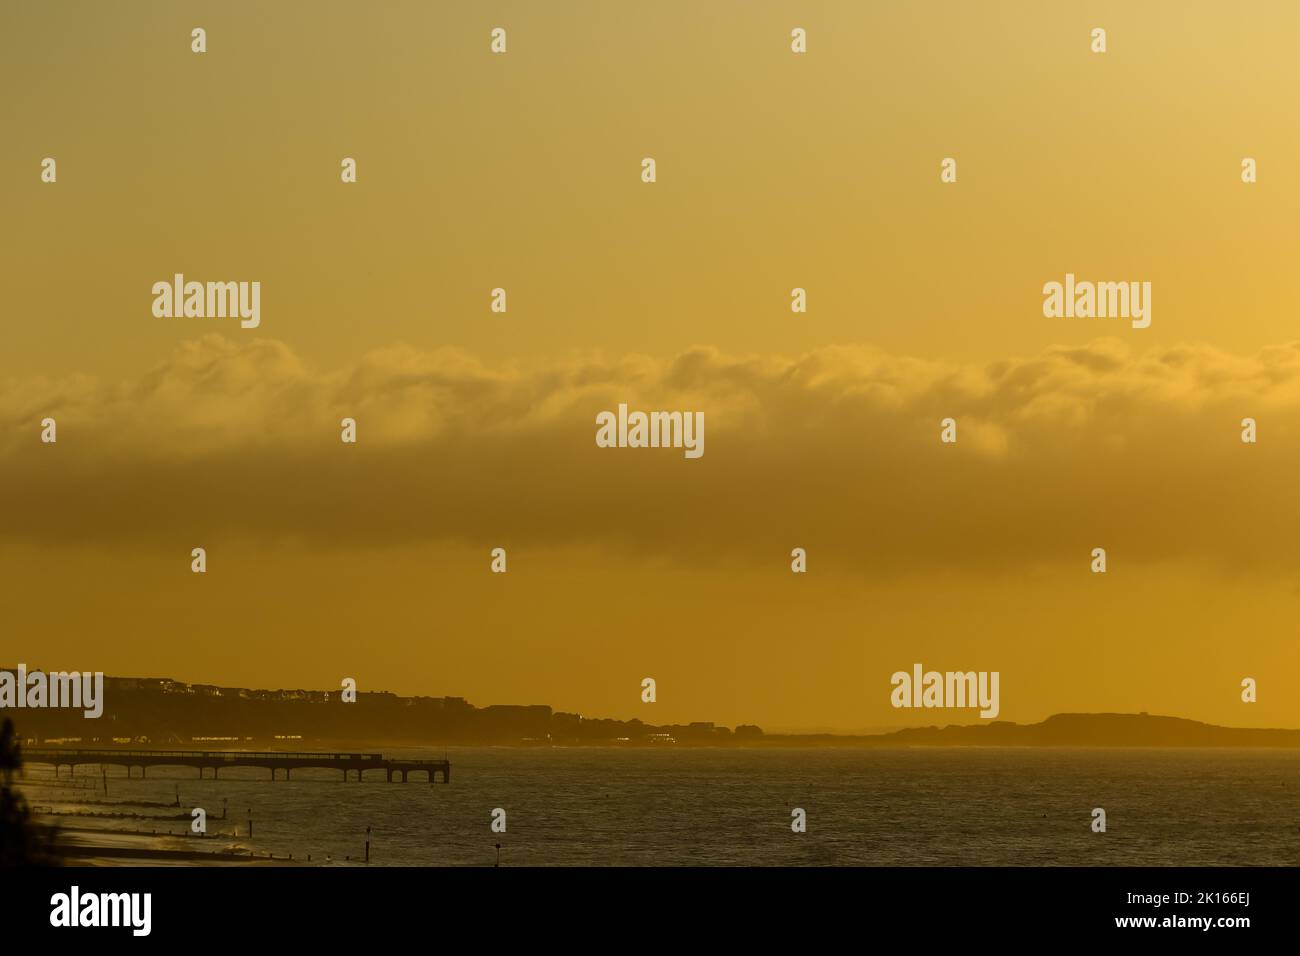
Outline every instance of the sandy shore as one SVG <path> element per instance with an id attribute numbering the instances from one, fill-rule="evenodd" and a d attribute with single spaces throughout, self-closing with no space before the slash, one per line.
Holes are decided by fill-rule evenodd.
<path id="1" fill-rule="evenodd" d="M 54 856 L 69 866 L 308 866 L 312 863 L 262 853 L 231 834 L 212 833 L 202 836 L 188 834 L 188 816 L 178 819 L 175 807 L 136 802 L 105 799 L 91 790 L 32 782 L 21 788 L 31 806 L 37 825 L 54 834 Z"/>
<path id="2" fill-rule="evenodd" d="M 207 849 L 193 848 L 194 843 L 219 843 L 214 841 L 149 834 L 129 833 L 78 827 L 59 827 L 56 837 L 56 855 L 66 864 L 79 866 L 164 865 L 297 865 L 289 860 L 251 857 L 247 848 L 224 844 Z"/>

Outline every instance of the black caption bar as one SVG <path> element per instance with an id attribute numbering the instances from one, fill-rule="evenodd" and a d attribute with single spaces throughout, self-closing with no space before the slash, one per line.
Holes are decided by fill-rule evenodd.
<path id="1" fill-rule="evenodd" d="M 391 932 L 393 941 L 412 935 L 468 933 L 485 943 L 557 932 L 578 936 L 607 932 L 681 942 L 684 933 L 761 941 L 838 933 L 921 933 L 927 939 L 1033 940 L 1046 933 L 1064 936 L 1128 935 L 1147 940 L 1199 937 L 1227 943 L 1246 934 L 1278 932 L 1286 921 L 1285 902 L 1295 887 L 1295 870 L 1258 868 L 1039 869 L 596 869 L 315 867 L 239 866 L 234 867 L 113 869 L 59 868 L 8 871 L 4 903 L 6 936 L 59 938 L 76 945 L 119 937 L 123 943 L 194 942 L 204 926 L 220 926 L 223 939 L 332 944 Z"/>

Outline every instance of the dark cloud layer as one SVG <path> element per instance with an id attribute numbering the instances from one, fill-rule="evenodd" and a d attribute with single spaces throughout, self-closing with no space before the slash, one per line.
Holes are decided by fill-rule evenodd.
<path id="1" fill-rule="evenodd" d="M 572 357 L 547 363 L 492 365 L 460 352 L 392 349 L 369 353 L 349 368 L 318 371 L 274 340 L 208 337 L 186 345 L 138 381 L 111 384 L 89 379 L 10 381 L 0 387 L 0 537 L 48 544 L 150 549 L 242 538 L 345 549 L 443 541 L 522 547 L 593 545 L 670 561 L 771 560 L 797 544 L 850 570 L 938 566 L 1017 570 L 1040 562 L 1085 561 L 1092 546 L 1108 547 L 1113 562 L 1203 557 L 1240 567 L 1291 561 L 1300 515 L 1291 479 L 1300 464 L 1300 345 L 1281 346 L 1244 358 L 1196 345 L 1139 353 L 1111 339 L 978 366 L 926 361 L 856 347 L 824 349 L 794 358 L 734 356 L 699 347 L 671 359 Z M 695 461 L 671 449 L 613 450 L 595 446 L 595 415 L 621 402 L 638 409 L 687 409 L 705 412 L 705 455 Z M 940 420 L 951 415 L 960 424 L 956 446 L 939 443 Z M 340 443 L 338 422 L 347 415 L 358 421 L 359 444 Z M 47 415 L 58 419 L 58 445 L 42 445 L 39 422 Z M 1260 444 L 1240 442 L 1240 420 L 1258 418 Z"/>

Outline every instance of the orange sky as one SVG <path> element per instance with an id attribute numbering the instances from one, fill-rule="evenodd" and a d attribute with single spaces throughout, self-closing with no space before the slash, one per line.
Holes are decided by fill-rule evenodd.
<path id="1" fill-rule="evenodd" d="M 1262 2 L 1234 19 L 1210 3 L 1051 5 L 1036 3 L 557 3 L 9 4 L 0 13 L 3 148 L 0 152 L 0 253 L 6 263 L 0 373 L 0 589 L 7 612 L 0 662 L 270 687 L 334 687 L 346 675 L 368 688 L 553 706 L 595 715 L 846 729 L 973 719 L 968 713 L 892 710 L 889 674 L 912 666 L 1001 672 L 1001 718 L 1029 721 L 1063 710 L 1150 710 L 1227 724 L 1300 726 L 1299 668 L 1290 626 L 1300 605 L 1294 541 L 1300 540 L 1300 354 L 1293 258 L 1300 144 L 1293 114 L 1300 7 Z M 618 405 L 706 412 L 706 455 L 596 448 L 594 415 Z M 152 316 L 150 286 L 180 271 L 190 279 L 261 281 L 262 325 Z M 1153 283 L 1153 322 L 1043 318 L 1041 286 L 1065 276 Z M 959 419 L 958 444 L 938 443 L 940 418 Z M 487 51 L 492 26 L 508 28 L 508 54 Z M 189 573 L 191 547 L 208 548 L 208 574 Z M 1108 574 L 1089 574 L 1089 551 L 1108 548 Z M 1260 420 L 1258 445 L 1239 442 L 1244 416 Z M 508 549 L 508 574 L 488 572 L 491 548 Z M 358 445 L 338 441 L 343 416 L 358 419 Z M 808 54 L 789 52 L 791 27 L 808 29 Z M 1259 183 L 1240 182 L 1241 157 L 1258 158 Z M 809 313 L 790 314 L 792 287 L 808 289 Z M 809 574 L 789 572 L 794 546 L 808 548 Z M 938 182 L 942 157 L 958 159 L 958 183 Z M 358 183 L 339 183 L 342 157 L 358 159 Z M 1108 29 L 1108 53 L 1088 51 L 1093 26 Z M 38 441 L 44 416 L 58 419 L 58 444 Z M 489 312 L 489 291 L 507 288 L 509 312 Z M 1244 676 L 1259 680 L 1259 703 L 1240 703 Z M 642 157 L 658 160 L 658 183 L 639 182 Z M 208 53 L 190 53 L 192 27 L 208 30 Z M 644 676 L 657 678 L 659 702 L 639 702 Z M 45 156 L 58 160 L 58 183 L 39 181 Z"/>

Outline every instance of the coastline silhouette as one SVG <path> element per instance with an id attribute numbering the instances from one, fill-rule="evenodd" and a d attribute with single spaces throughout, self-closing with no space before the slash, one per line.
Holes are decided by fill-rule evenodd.
<path id="1" fill-rule="evenodd" d="M 460 697 L 404 697 L 384 692 L 359 693 L 355 702 L 344 703 L 340 691 L 260 690 L 181 683 L 170 679 L 107 678 L 104 718 L 87 722 L 79 712 L 55 709 L 21 709 L 19 730 L 32 745 L 159 747 L 200 750 L 247 749 L 300 751 L 311 747 L 488 745 L 499 746 L 804 747 L 917 747 L 921 746 L 1034 747 L 1075 746 L 1116 747 L 1300 747 L 1300 729 L 1225 727 L 1173 716 L 1109 713 L 1059 713 L 1034 724 L 999 721 L 914 727 L 876 733 L 767 733 L 752 723 L 730 728 L 707 721 L 656 725 L 634 719 L 590 718 L 540 705 L 497 705 L 477 707 Z"/>

